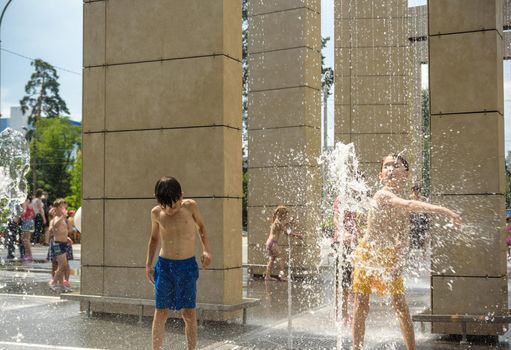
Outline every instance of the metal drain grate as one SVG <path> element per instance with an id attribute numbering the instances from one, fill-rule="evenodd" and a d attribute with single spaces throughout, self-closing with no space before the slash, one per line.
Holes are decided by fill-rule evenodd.
<path id="1" fill-rule="evenodd" d="M 246 339 L 242 339 L 238 340 L 237 344 L 242 349 L 255 349 L 259 350 L 274 349 L 288 349 L 288 336 L 281 333 L 272 333 L 270 334 L 262 334 Z M 293 349 L 300 350 L 306 350 L 311 349 L 318 350 L 323 349 L 327 350 L 335 349 L 336 343 L 335 337 L 321 336 L 321 337 L 304 334 L 295 333 L 293 336 Z M 346 350 L 351 347 L 346 343 Z"/>

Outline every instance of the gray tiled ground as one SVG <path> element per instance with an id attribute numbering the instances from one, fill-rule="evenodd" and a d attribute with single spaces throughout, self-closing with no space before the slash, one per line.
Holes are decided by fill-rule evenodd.
<path id="1" fill-rule="evenodd" d="M 151 318 L 146 318 L 139 325 L 135 316 L 96 316 L 89 319 L 79 311 L 78 303 L 61 300 L 49 290 L 47 283 L 49 276 L 49 263 L 39 262 L 26 265 L 16 262 L 6 262 L 0 271 L 0 349 L 150 349 Z M 244 290 L 247 296 L 260 298 L 262 302 L 260 307 L 249 310 L 248 323 L 245 327 L 239 321 L 228 323 L 206 322 L 199 328 L 199 347 L 203 349 L 332 349 L 336 346 L 338 333 L 343 341 L 342 348 L 348 349 L 350 345 L 350 329 L 338 330 L 334 322 L 331 298 L 332 280 L 328 271 L 324 271 L 310 281 L 304 280 L 294 282 L 292 289 L 292 332 L 289 334 L 288 311 L 288 292 L 287 283 L 244 278 Z M 374 298 L 371 304 L 371 312 L 367 321 L 366 349 L 377 350 L 404 350 L 396 318 L 384 299 Z M 417 326 L 417 349 L 472 349 L 476 350 L 493 348 L 510 349 L 507 341 L 509 333 L 499 338 L 499 344 L 487 345 L 479 341 L 470 345 L 460 345 L 458 339 L 444 339 L 429 333 L 428 328 L 422 334 Z M 418 312 L 429 305 L 429 277 L 425 274 L 407 281 L 407 294 L 412 313 Z M 168 321 L 166 349 L 185 349 L 182 320 Z M 74 246 L 77 260 L 73 262 L 75 273 L 71 279 L 74 288 L 79 289 L 79 246 Z M 35 247 L 34 254 L 42 262 L 46 247 Z M 0 256 L 5 256 L 5 252 L 0 248 Z"/>

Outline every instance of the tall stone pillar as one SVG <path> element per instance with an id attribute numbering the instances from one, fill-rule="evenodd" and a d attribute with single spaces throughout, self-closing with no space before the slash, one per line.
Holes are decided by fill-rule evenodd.
<path id="1" fill-rule="evenodd" d="M 438 314 L 496 314 L 508 312 L 506 253 L 504 226 L 505 206 L 504 134 L 503 113 L 503 82 L 502 59 L 503 55 L 502 0 L 429 0 L 429 61 L 431 121 L 431 188 L 434 202 L 441 203 L 458 211 L 462 217 L 465 227 L 461 230 L 436 229 L 432 234 L 432 279 L 431 294 L 432 312 Z M 504 334 L 505 325 L 485 325 L 467 324 L 468 334 L 495 335 Z M 461 334 L 461 325 L 435 323 L 432 330 L 436 333 Z"/>
<path id="2" fill-rule="evenodd" d="M 410 66 L 409 75 L 409 100 L 411 144 L 410 151 L 413 164 L 412 183 L 423 183 L 423 188 L 427 187 L 423 182 L 424 176 L 429 167 L 427 162 L 425 162 L 425 157 L 430 157 L 425 153 L 425 149 L 429 142 L 429 128 L 425 130 L 428 125 L 429 115 L 425 116 L 423 109 L 422 73 L 422 65 L 428 63 L 427 36 L 427 6 L 416 6 L 408 9 L 408 33 Z"/>
<path id="3" fill-rule="evenodd" d="M 156 203 L 153 192 L 155 181 L 163 175 L 175 176 L 181 183 L 186 197 L 195 199 L 201 209 L 210 238 L 213 260 L 211 267 L 200 272 L 198 302 L 225 304 L 239 303 L 242 297 L 241 238 L 241 3 L 235 0 L 151 0 L 84 1 L 83 178 L 83 225 L 81 293 L 115 297 L 154 298 L 153 288 L 145 279 L 145 255 L 150 232 L 150 210 Z M 132 307 L 97 304 L 94 309 L 109 312 L 137 312 Z"/>
<path id="4" fill-rule="evenodd" d="M 280 204 L 288 206 L 291 213 L 295 218 L 294 230 L 305 235 L 304 241 L 293 240 L 293 267 L 299 270 L 309 270 L 315 267 L 317 254 L 316 233 L 319 215 L 318 211 L 321 195 L 321 178 L 316 160 L 320 151 L 320 91 L 321 87 L 320 76 L 320 0 L 265 1 L 249 0 L 249 88 L 248 103 L 249 163 L 249 195 L 248 200 L 249 264 L 266 264 L 267 260 L 264 244 L 268 234 L 273 210 Z M 262 273 L 265 268 L 255 267 L 253 273 Z M 288 245 L 283 237 L 281 244 Z"/>
<path id="5" fill-rule="evenodd" d="M 359 0 L 336 0 L 335 6 L 335 142 L 341 141 L 345 143 L 353 142 L 361 163 L 361 167 L 371 185 L 377 182 L 380 161 L 386 154 L 404 152 L 405 157 L 409 154 L 410 136 L 408 73 L 408 9 L 406 0 L 363 1 Z"/>

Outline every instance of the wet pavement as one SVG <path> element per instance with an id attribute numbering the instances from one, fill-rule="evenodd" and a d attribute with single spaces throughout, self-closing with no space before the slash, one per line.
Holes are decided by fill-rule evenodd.
<path id="1" fill-rule="evenodd" d="M 47 247 L 36 246 L 33 253 L 36 260 L 33 264 L 2 260 L 0 271 L 0 349 L 150 349 L 152 317 L 147 317 L 139 324 L 137 316 L 117 315 L 95 315 L 89 319 L 80 311 L 78 302 L 61 300 L 48 286 L 51 266 L 45 259 Z M 291 300 L 288 295 L 288 283 L 250 278 L 245 272 L 243 282 L 244 295 L 261 299 L 261 305 L 248 310 L 247 325 L 242 325 L 240 320 L 229 322 L 203 322 L 199 329 L 199 348 L 224 350 L 239 349 L 332 349 L 336 347 L 338 333 L 342 348 L 350 349 L 350 329 L 338 329 L 334 321 L 332 303 L 332 274 L 329 268 L 323 268 L 312 278 L 291 282 Z M 400 335 L 398 322 L 386 299 L 373 297 L 366 332 L 366 349 L 405 349 Z M 508 343 L 511 332 L 499 337 L 499 344 L 484 344 L 481 339 L 470 339 L 474 343 L 460 346 L 459 339 L 444 338 L 429 333 L 429 325 L 423 333 L 416 324 L 417 349 L 511 349 Z M 408 300 L 412 314 L 422 311 L 429 305 L 429 276 L 425 273 L 406 280 Z M 185 349 L 183 322 L 179 320 L 168 320 L 165 349 Z M 75 260 L 71 262 L 72 274 L 70 279 L 74 291 L 79 292 L 80 245 L 74 245 Z M 288 307 L 290 299 L 292 307 L 292 317 L 288 320 Z M 0 248 L 0 257 L 6 257 L 6 251 Z"/>

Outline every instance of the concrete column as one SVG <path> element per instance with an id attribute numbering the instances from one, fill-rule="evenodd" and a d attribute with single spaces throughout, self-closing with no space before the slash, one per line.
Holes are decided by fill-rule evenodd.
<path id="1" fill-rule="evenodd" d="M 431 188 L 434 202 L 441 203 L 457 210 L 462 216 L 465 227 L 462 231 L 435 229 L 432 233 L 432 279 L 431 300 L 433 314 L 465 314 L 508 313 L 506 253 L 504 225 L 505 207 L 504 135 L 503 112 L 503 80 L 502 61 L 503 53 L 502 0 L 429 0 L 429 61 L 432 147 L 431 154 Z M 500 325 L 484 326 L 468 324 L 468 334 L 489 335 L 503 334 L 508 326 Z M 461 334 L 461 325 L 436 323 L 431 330 L 436 333 Z"/>
<path id="2" fill-rule="evenodd" d="M 387 154 L 405 151 L 405 155 L 409 155 L 410 141 L 410 123 L 408 102 L 409 98 L 408 77 L 408 9 L 406 0 L 361 1 L 357 0 L 336 0 L 335 8 L 335 140 L 346 143 L 353 142 L 360 160 L 362 169 L 371 183 L 375 181 L 381 159 Z"/>
<path id="3" fill-rule="evenodd" d="M 200 272 L 198 302 L 231 304 L 240 302 L 242 297 L 241 239 L 241 4 L 235 0 L 152 0 L 84 1 L 83 177 L 82 293 L 121 297 L 154 298 L 153 288 L 145 279 L 145 258 L 150 229 L 150 210 L 156 203 L 153 196 L 154 182 L 163 175 L 175 176 L 181 183 L 186 197 L 196 199 L 202 211 L 210 237 L 213 260 L 211 268 Z M 137 312 L 125 306 L 95 305 L 97 309 L 109 312 Z"/>
<path id="4" fill-rule="evenodd" d="M 409 52 L 409 100 L 410 122 L 410 137 L 411 141 L 409 153 L 413 162 L 412 183 L 423 183 L 424 161 L 424 149 L 426 138 L 429 138 L 429 131 L 425 134 L 423 131 L 424 118 L 422 106 L 423 102 L 421 69 L 423 64 L 427 63 L 428 52 L 427 47 L 427 6 L 416 6 L 408 9 L 408 30 Z"/>
<path id="5" fill-rule="evenodd" d="M 317 255 L 316 239 L 319 204 L 321 196 L 320 174 L 316 159 L 320 151 L 320 85 L 320 0 L 265 1 L 251 0 L 249 4 L 249 101 L 248 120 L 249 144 L 249 211 L 248 215 L 249 249 L 248 261 L 252 264 L 266 264 L 267 260 L 264 244 L 268 234 L 273 210 L 279 204 L 287 205 L 296 220 L 294 226 L 296 231 L 305 234 L 305 241 L 293 239 L 293 266 L 298 270 L 308 270 L 315 267 Z M 264 268 L 255 268 L 254 273 L 263 273 Z M 280 244 L 288 246 L 284 236 Z"/>

